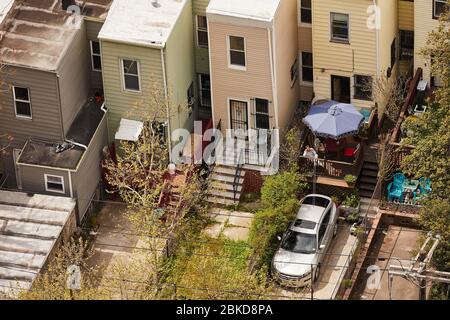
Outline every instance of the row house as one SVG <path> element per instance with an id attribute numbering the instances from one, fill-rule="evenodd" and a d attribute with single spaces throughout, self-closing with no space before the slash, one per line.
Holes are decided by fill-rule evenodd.
<path id="1" fill-rule="evenodd" d="M 97 37 L 99 26 L 105 18 L 110 4 L 109 0 L 83 1 L 84 6 L 77 2 L 24 0 L 13 2 L 1 25 L 0 42 L 0 54 L 3 67 L 1 78 L 2 85 L 0 97 L 1 115 L 0 119 L 1 145 L 4 150 L 1 160 L 2 187 L 22 190 L 26 192 L 69 197 L 77 199 L 77 215 L 78 223 L 82 220 L 95 194 L 101 178 L 100 164 L 103 147 L 107 145 L 107 133 L 106 108 L 102 101 L 101 61 L 98 56 Z M 80 5 L 78 10 L 73 11 L 73 7 L 68 7 L 70 3 Z"/>

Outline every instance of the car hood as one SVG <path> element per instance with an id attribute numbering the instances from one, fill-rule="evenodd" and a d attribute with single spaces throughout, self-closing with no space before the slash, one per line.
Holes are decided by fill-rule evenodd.
<path id="1" fill-rule="evenodd" d="M 316 254 L 307 254 L 290 252 L 283 249 L 279 249 L 275 255 L 273 261 L 273 265 L 275 270 L 281 273 L 292 276 L 302 276 L 307 273 L 311 271 L 311 265 L 315 266 L 316 262 Z"/>

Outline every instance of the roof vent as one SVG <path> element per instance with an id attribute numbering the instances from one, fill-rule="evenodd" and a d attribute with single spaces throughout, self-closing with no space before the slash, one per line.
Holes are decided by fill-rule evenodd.
<path id="1" fill-rule="evenodd" d="M 157 1 L 159 0 L 153 0 L 152 3 L 153 7 L 157 8 L 161 7 L 161 4 Z"/>

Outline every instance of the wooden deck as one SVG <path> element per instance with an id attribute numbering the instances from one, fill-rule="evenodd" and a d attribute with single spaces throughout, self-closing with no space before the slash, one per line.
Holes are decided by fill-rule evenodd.
<path id="1" fill-rule="evenodd" d="M 320 176 L 321 177 L 317 177 L 316 182 L 317 184 L 321 184 L 326 185 L 350 189 L 351 188 L 343 179 L 335 178 Z"/>

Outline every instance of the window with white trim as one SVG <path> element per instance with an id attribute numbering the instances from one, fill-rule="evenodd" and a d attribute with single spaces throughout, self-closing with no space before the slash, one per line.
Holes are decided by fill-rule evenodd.
<path id="1" fill-rule="evenodd" d="M 122 67 L 123 83 L 124 89 L 130 91 L 135 91 L 139 92 L 140 88 L 139 61 L 135 60 L 127 59 L 122 59 L 121 62 Z"/>
<path id="2" fill-rule="evenodd" d="M 203 107 L 211 107 L 211 92 L 210 75 L 206 74 L 199 74 L 199 87 L 200 105 Z"/>
<path id="3" fill-rule="evenodd" d="M 347 43 L 349 42 L 349 15 L 347 14 L 335 13 L 332 12 L 330 17 L 331 23 L 331 40 L 334 41 L 342 42 Z"/>
<path id="4" fill-rule="evenodd" d="M 433 0 L 433 18 L 436 19 L 437 19 L 444 13 L 448 10 L 449 10 L 447 3 L 447 0 Z"/>
<path id="5" fill-rule="evenodd" d="M 312 23 L 312 17 L 311 4 L 311 0 L 300 0 L 300 19 L 301 23 L 310 24 Z"/>
<path id="6" fill-rule="evenodd" d="M 309 52 L 302 52 L 302 56 L 301 54 L 302 60 L 302 67 L 301 65 L 302 71 L 302 82 L 312 83 L 313 81 L 313 54 Z"/>
<path id="7" fill-rule="evenodd" d="M 234 36 L 228 36 L 229 44 L 229 62 L 231 67 L 245 68 L 246 66 L 246 56 L 245 39 L 244 37 Z"/>
<path id="8" fill-rule="evenodd" d="M 51 175 L 45 174 L 45 185 L 46 191 L 50 192 L 61 193 L 65 194 L 64 178 L 61 176 Z"/>
<path id="9" fill-rule="evenodd" d="M 207 17 L 205 16 L 197 16 L 197 43 L 199 47 L 209 48 L 208 47 L 209 44 L 208 39 L 208 30 Z"/>
<path id="10" fill-rule="evenodd" d="M 91 54 L 91 58 L 92 70 L 97 71 L 102 71 L 101 50 L 99 41 L 92 41 L 91 39 L 90 44 Z"/>
<path id="11" fill-rule="evenodd" d="M 13 94 L 15 110 L 15 114 L 17 118 L 21 118 L 32 119 L 32 110 L 31 105 L 30 92 L 28 88 L 23 87 L 13 86 Z"/>
<path id="12" fill-rule="evenodd" d="M 270 125 L 269 106 L 269 101 L 266 99 L 262 99 L 256 98 L 255 101 L 255 120 L 256 128 L 259 129 L 270 129 Z"/>

